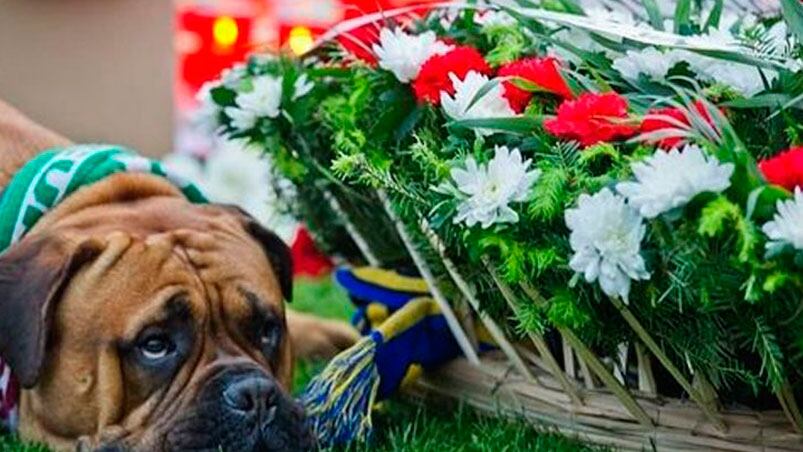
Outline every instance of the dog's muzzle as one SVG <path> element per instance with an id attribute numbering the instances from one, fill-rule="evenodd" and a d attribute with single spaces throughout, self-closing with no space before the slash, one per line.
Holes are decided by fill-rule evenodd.
<path id="1" fill-rule="evenodd" d="M 173 426 L 169 427 L 163 439 L 163 449 L 167 451 L 195 450 L 226 451 L 265 451 L 274 452 L 315 450 L 315 441 L 306 424 L 302 408 L 287 395 L 272 377 L 257 369 L 226 369 L 209 380 L 195 402 L 195 408 L 181 417 Z"/>

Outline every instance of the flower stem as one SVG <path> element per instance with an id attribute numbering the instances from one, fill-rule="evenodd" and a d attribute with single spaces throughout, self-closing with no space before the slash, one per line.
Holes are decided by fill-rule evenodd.
<path id="1" fill-rule="evenodd" d="M 347 232 L 357 246 L 367 263 L 371 266 L 377 267 L 382 263 L 376 256 L 371 249 L 366 240 L 350 220 L 346 212 L 343 210 L 335 196 L 327 188 L 322 188 L 323 194 L 333 211 L 340 217 Z"/>
<path id="2" fill-rule="evenodd" d="M 785 379 L 783 386 L 775 393 L 781 405 L 784 412 L 797 433 L 803 433 L 803 416 L 801 413 L 793 394 L 791 386 L 788 380 Z"/>
<path id="3" fill-rule="evenodd" d="M 646 346 L 680 385 L 701 408 L 706 416 L 719 430 L 724 432 L 729 429 L 719 415 L 715 406 L 711 400 L 706 400 L 699 391 L 694 388 L 690 382 L 674 364 L 633 314 L 618 297 L 608 297 L 629 325 Z M 698 378 L 704 378 L 701 373 Z"/>
<path id="4" fill-rule="evenodd" d="M 597 375 L 604 385 L 614 394 L 633 417 L 644 426 L 650 428 L 654 427 L 653 421 L 625 387 L 620 383 L 596 355 L 572 330 L 566 327 L 555 325 L 558 332 L 568 341 L 580 358 L 586 362 L 592 372 Z M 539 291 L 527 283 L 522 282 L 520 285 L 529 298 L 538 306 L 545 310 L 548 304 Z"/>
<path id="5" fill-rule="evenodd" d="M 535 346 L 544 361 L 551 370 L 553 375 L 566 392 L 574 404 L 582 405 L 583 401 L 576 386 L 570 381 L 550 350 L 542 336 L 528 330 L 527 334 Z M 509 306 L 516 316 L 521 315 L 516 300 L 512 290 L 501 278 L 496 270 L 490 262 L 486 255 L 482 257 L 483 262 L 506 301 Z"/>
<path id="6" fill-rule="evenodd" d="M 453 261 L 446 254 L 446 248 L 444 243 L 430 227 L 426 219 L 420 222 L 422 232 L 427 236 L 433 249 L 437 251 L 447 271 L 457 287 L 465 297 L 469 304 L 479 317 L 483 324 L 509 360 L 528 381 L 538 382 L 535 376 L 516 350 L 512 343 L 508 340 L 500 326 L 485 312 L 481 308 L 475 292 L 468 282 L 462 277 Z"/>

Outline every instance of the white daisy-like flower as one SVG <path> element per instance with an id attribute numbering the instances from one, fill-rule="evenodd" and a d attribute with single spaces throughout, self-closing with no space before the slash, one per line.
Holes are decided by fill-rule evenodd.
<path id="1" fill-rule="evenodd" d="M 565 212 L 565 221 L 571 231 L 570 244 L 574 252 L 569 264 L 573 270 L 584 275 L 585 280 L 590 283 L 598 280 L 604 293 L 610 296 L 621 296 L 626 302 L 631 286 L 631 280 L 647 280 L 650 276 L 640 252 L 640 246 L 646 230 L 642 217 L 633 208 L 626 204 L 624 198 L 606 188 L 593 195 L 584 194 L 579 197 L 577 207 L 569 209 Z"/>
<path id="2" fill-rule="evenodd" d="M 465 168 L 454 168 L 451 172 L 451 176 L 459 191 L 466 196 L 458 208 L 458 213 L 454 219 L 455 223 L 463 222 L 470 227 L 480 223 L 484 229 L 496 223 L 514 223 L 518 221 L 518 214 L 510 207 L 510 203 L 526 201 L 534 184 L 540 175 L 540 171 L 536 169 L 530 170 L 532 160 L 523 160 L 519 149 L 510 150 L 505 146 L 496 146 L 494 158 L 487 164 L 478 164 L 471 156 L 467 159 Z"/>
<path id="3" fill-rule="evenodd" d="M 220 79 L 222 84 L 227 87 L 235 90 L 239 84 L 247 75 L 247 65 L 241 61 L 233 65 L 229 68 L 224 69 L 221 73 Z"/>
<path id="4" fill-rule="evenodd" d="M 489 78 L 475 71 L 469 71 L 462 81 L 453 73 L 449 74 L 455 90 L 454 98 L 442 90 L 441 95 L 441 105 L 448 116 L 455 120 L 501 118 L 517 116 L 504 96 L 502 84 L 498 83 L 472 104 L 480 90 L 489 82 Z M 495 133 L 490 129 L 476 128 L 476 135 L 485 136 Z"/>
<path id="5" fill-rule="evenodd" d="M 705 155 L 702 149 L 695 145 L 688 145 L 681 151 L 674 149 L 668 152 L 659 149 L 644 161 L 636 162 L 631 165 L 636 181 L 622 182 L 616 185 L 616 190 L 627 198 L 629 205 L 636 209 L 644 218 L 653 218 L 666 212 L 685 205 L 698 194 L 705 192 L 719 193 L 728 188 L 735 166 L 731 163 L 721 163 L 714 157 Z"/>
<path id="6" fill-rule="evenodd" d="M 203 84 L 195 96 L 198 103 L 198 107 L 192 115 L 191 122 L 204 133 L 212 134 L 220 127 L 219 116 L 222 109 L 212 98 L 211 91 L 220 86 L 220 81 L 211 81 Z"/>
<path id="7" fill-rule="evenodd" d="M 226 114 L 231 120 L 231 126 L 239 131 L 246 131 L 255 127 L 258 119 L 258 117 L 254 112 L 234 107 L 226 107 L 224 110 Z"/>
<path id="8" fill-rule="evenodd" d="M 594 41 L 589 33 L 581 29 L 572 27 L 573 28 L 565 28 L 558 31 L 552 35 L 555 40 L 568 44 L 585 51 L 595 53 L 602 52 L 613 58 L 620 54 L 614 52 Z M 575 53 L 560 45 L 554 45 L 549 47 L 548 52 L 550 56 L 555 56 L 562 60 L 578 65 L 582 63 L 582 59 Z"/>
<path id="9" fill-rule="evenodd" d="M 689 60 L 691 69 L 698 74 L 699 78 L 705 81 L 722 84 L 731 87 L 745 97 L 751 97 L 765 90 L 764 81 L 759 70 L 756 66 L 728 61 L 702 56 Z M 776 71 L 764 69 L 763 72 L 769 84 L 779 76 Z"/>
<path id="10" fill-rule="evenodd" d="M 766 245 L 767 249 L 771 251 L 789 245 L 798 250 L 803 250 L 803 193 L 799 187 L 796 186 L 793 199 L 785 200 L 779 200 L 776 205 L 776 212 L 772 220 L 763 225 L 762 230 L 770 240 Z"/>
<path id="11" fill-rule="evenodd" d="M 306 73 L 302 74 L 295 80 L 293 89 L 294 89 L 292 100 L 296 100 L 302 97 L 311 92 L 314 87 L 314 82 L 311 81 Z"/>
<path id="12" fill-rule="evenodd" d="M 625 79 L 632 80 L 637 80 L 641 74 L 643 74 L 656 81 L 664 79 L 669 71 L 673 67 L 682 60 L 683 55 L 675 51 L 662 52 L 653 47 L 647 47 L 641 50 L 633 50 L 627 51 L 625 55 L 615 58 L 613 62 L 613 66 Z"/>
<path id="13" fill-rule="evenodd" d="M 199 160 L 188 154 L 174 152 L 163 157 L 162 162 L 171 172 L 185 179 L 194 183 L 206 194 L 204 171 L 203 166 Z"/>
<path id="14" fill-rule="evenodd" d="M 423 64 L 434 55 L 445 53 L 454 48 L 440 41 L 432 30 L 418 35 L 410 35 L 400 28 L 391 29 L 383 28 L 380 32 L 379 43 L 373 45 L 373 49 L 377 56 L 379 66 L 393 73 L 400 82 L 407 83 L 416 78 Z"/>
<path id="15" fill-rule="evenodd" d="M 444 30 L 449 30 L 455 21 L 459 16 L 463 9 L 454 7 L 456 8 L 446 8 L 440 9 L 439 13 L 438 13 L 440 17 L 439 21 Z"/>
<path id="16" fill-rule="evenodd" d="M 196 184 L 211 201 L 237 205 L 242 208 L 263 225 L 270 228 L 289 241 L 297 223 L 291 218 L 280 212 L 280 201 L 271 186 L 274 183 L 290 183 L 273 179 L 270 160 L 260 156 L 257 151 L 247 149 L 240 140 L 227 140 L 220 143 L 207 158 L 204 164 L 198 159 L 184 153 L 172 153 L 163 158 L 164 165 L 177 175 Z"/>
<path id="17" fill-rule="evenodd" d="M 478 13 L 474 15 L 474 22 L 484 28 L 508 26 L 514 26 L 518 24 L 517 19 L 506 12 L 492 9 L 490 9 L 482 13 Z"/>
<path id="18" fill-rule="evenodd" d="M 231 119 L 232 126 L 242 131 L 254 128 L 258 119 L 263 118 L 274 118 L 279 115 L 282 95 L 282 78 L 264 75 L 252 78 L 252 89 L 247 92 L 238 93 L 235 99 L 236 107 L 226 107 L 225 112 Z"/>

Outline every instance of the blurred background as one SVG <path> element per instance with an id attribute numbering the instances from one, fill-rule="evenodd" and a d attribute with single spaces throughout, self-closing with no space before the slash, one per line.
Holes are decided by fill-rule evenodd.
<path id="1" fill-rule="evenodd" d="M 204 153 L 215 144 L 192 129 L 189 119 L 196 104 L 194 94 L 205 81 L 213 79 L 223 70 L 255 49 L 274 50 L 281 48 L 300 53 L 308 49 L 318 35 L 337 22 L 366 13 L 426 2 L 421 0 L 174 0 L 0 0 L 0 96 L 42 123 L 61 132 L 76 141 L 122 143 L 150 155 L 163 155 L 172 151 Z"/>

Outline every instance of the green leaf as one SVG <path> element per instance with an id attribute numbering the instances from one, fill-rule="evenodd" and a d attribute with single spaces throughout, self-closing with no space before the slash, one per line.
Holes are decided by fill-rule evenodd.
<path id="1" fill-rule="evenodd" d="M 573 14 L 577 14 L 581 15 L 585 14 L 581 6 L 580 6 L 573 1 L 569 0 L 560 0 L 561 5 L 563 6 L 566 12 Z"/>
<path id="2" fill-rule="evenodd" d="M 381 140 L 395 135 L 399 128 L 399 124 L 405 120 L 416 107 L 415 101 L 409 91 L 404 87 L 398 86 L 381 94 L 377 100 L 379 104 L 383 106 L 382 111 L 373 126 L 370 132 L 370 138 L 377 140 Z"/>
<path id="3" fill-rule="evenodd" d="M 509 80 L 511 84 L 520 89 L 524 91 L 531 92 L 549 92 L 543 88 L 539 85 L 529 80 L 519 76 L 511 76 L 509 77 L 503 77 L 501 78 Z"/>
<path id="4" fill-rule="evenodd" d="M 690 34 L 691 30 L 690 22 L 691 18 L 691 0 L 679 0 L 677 3 L 674 15 L 674 32 L 677 34 L 686 35 Z"/>
<path id="5" fill-rule="evenodd" d="M 413 130 L 422 116 L 425 109 L 421 106 L 416 106 L 402 122 L 394 132 L 394 138 L 396 141 L 400 141 L 409 135 Z"/>
<path id="6" fill-rule="evenodd" d="M 803 110 L 803 94 L 801 94 L 789 100 L 789 101 L 782 105 L 773 113 L 767 117 L 767 121 L 771 120 L 783 111 L 789 108 L 795 108 Z"/>
<path id="7" fill-rule="evenodd" d="M 658 30 L 664 31 L 663 18 L 659 8 L 655 0 L 641 0 L 647 12 L 649 20 L 650 25 L 654 28 Z"/>
<path id="8" fill-rule="evenodd" d="M 554 168 L 543 172 L 533 190 L 533 196 L 528 209 L 528 214 L 535 219 L 550 221 L 556 218 L 562 211 L 564 201 L 567 197 L 565 191 L 569 180 L 569 176 L 564 168 Z"/>
<path id="9" fill-rule="evenodd" d="M 704 236 L 711 237 L 716 237 L 725 231 L 725 225 L 728 220 L 734 220 L 740 217 L 741 213 L 738 207 L 723 196 L 719 196 L 707 204 L 702 210 L 698 228 L 698 233 Z"/>
<path id="10" fill-rule="evenodd" d="M 231 106 L 235 106 L 235 100 L 237 93 L 233 90 L 230 89 L 223 86 L 218 86 L 220 87 L 213 88 L 210 92 L 213 101 L 217 104 L 223 107 Z"/>
<path id="11" fill-rule="evenodd" d="M 587 312 L 584 311 L 568 290 L 559 290 L 549 301 L 549 306 L 547 314 L 551 322 L 557 325 L 567 327 L 575 330 L 579 330 L 586 326 L 591 320 Z"/>
<path id="12" fill-rule="evenodd" d="M 789 28 L 797 37 L 799 41 L 803 42 L 803 4 L 798 0 L 781 0 L 782 12 L 784 18 Z"/>
<path id="13" fill-rule="evenodd" d="M 782 108 L 788 104 L 792 99 L 789 94 L 771 93 L 765 93 L 749 98 L 742 98 L 736 99 L 723 103 L 722 106 L 730 108 L 743 109 L 768 108 Z M 803 109 L 803 96 L 797 102 L 787 106 Z"/>
<path id="14" fill-rule="evenodd" d="M 466 111 L 470 110 L 475 104 L 500 83 L 500 79 L 494 78 L 485 83 L 475 94 L 469 103 L 465 110 Z"/>
<path id="15" fill-rule="evenodd" d="M 704 32 L 708 31 L 711 28 L 718 29 L 724 5 L 724 0 L 716 0 L 716 1 L 712 10 L 708 17 L 703 29 Z"/>
<path id="16" fill-rule="evenodd" d="M 782 187 L 774 185 L 767 185 L 758 193 L 754 208 L 751 214 L 748 218 L 752 218 L 759 222 L 767 221 L 772 218 L 776 211 L 777 201 L 789 199 L 791 197 L 791 193 Z"/>
<path id="17" fill-rule="evenodd" d="M 790 274 L 784 271 L 777 270 L 767 276 L 761 288 L 766 292 L 770 293 L 774 293 L 788 283 L 793 278 Z"/>
<path id="18" fill-rule="evenodd" d="M 544 118 L 539 118 L 524 116 L 519 117 L 474 119 L 460 120 L 450 122 L 449 125 L 457 126 L 472 129 L 489 129 L 502 132 L 507 132 L 523 134 L 532 132 L 540 127 Z"/>

